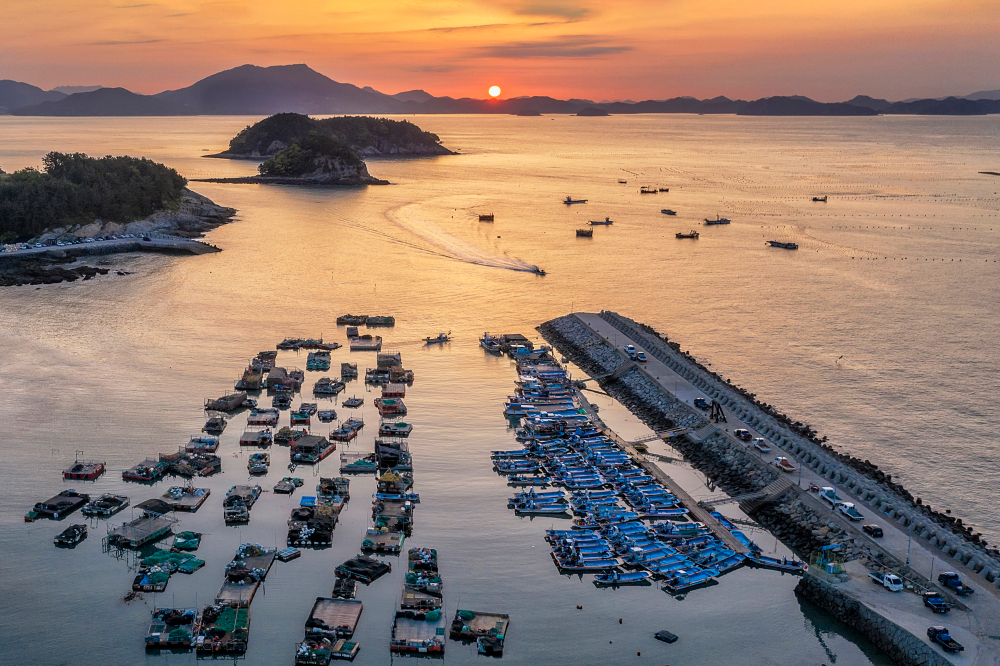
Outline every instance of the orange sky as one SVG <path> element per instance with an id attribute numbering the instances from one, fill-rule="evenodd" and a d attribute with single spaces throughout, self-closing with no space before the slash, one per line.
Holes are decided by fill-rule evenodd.
<path id="1" fill-rule="evenodd" d="M 401 0 L 175 0 L 163 2 L 140 0 L 0 0 L 0 76 L 44 86 L 102 84 L 147 93 L 186 86 L 209 74 L 246 63 L 265 65 L 304 63 L 334 79 L 391 93 L 420 87 L 435 95 L 485 97 L 490 84 L 501 85 L 504 96 L 539 94 L 596 99 L 660 99 L 678 95 L 756 97 L 779 94 L 802 94 L 830 102 L 862 93 L 894 99 L 967 93 L 1000 87 L 1000 1 L 991 0 L 664 0 L 655 3 L 630 0 Z"/>

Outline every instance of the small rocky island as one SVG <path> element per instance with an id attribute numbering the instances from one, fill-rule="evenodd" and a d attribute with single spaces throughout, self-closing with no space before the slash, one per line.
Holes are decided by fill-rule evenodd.
<path id="1" fill-rule="evenodd" d="M 233 138 L 227 151 L 206 157 L 218 158 L 264 160 L 258 168 L 260 175 L 238 178 L 207 178 L 203 182 L 292 184 L 357 186 L 388 183 L 369 174 L 363 157 L 387 157 L 451 155 L 455 153 L 441 145 L 439 137 L 408 122 L 369 117 L 339 117 L 316 120 L 302 114 L 284 113 L 272 116 L 246 128 Z"/>

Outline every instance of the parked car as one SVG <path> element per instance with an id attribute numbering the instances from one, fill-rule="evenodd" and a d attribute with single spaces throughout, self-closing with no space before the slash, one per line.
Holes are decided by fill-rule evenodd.
<path id="1" fill-rule="evenodd" d="M 941 572 L 938 577 L 938 582 L 961 596 L 966 596 L 974 593 L 973 589 L 962 582 L 958 574 L 954 572 Z"/>
<path id="2" fill-rule="evenodd" d="M 933 626 L 928 628 L 927 633 L 928 637 L 934 642 L 938 644 L 947 652 L 957 653 L 963 651 L 965 648 L 951 637 L 947 628 L 942 626 Z"/>
<path id="3" fill-rule="evenodd" d="M 734 436 L 743 441 L 751 441 L 752 437 L 751 433 L 745 429 L 736 429 L 732 432 Z"/>
<path id="4" fill-rule="evenodd" d="M 922 596 L 924 605 L 930 608 L 935 613 L 946 613 L 951 609 L 941 595 L 935 591 L 927 591 Z"/>
<path id="5" fill-rule="evenodd" d="M 647 360 L 646 356 L 645 356 L 644 352 L 640 351 L 636 353 L 635 360 L 638 362 L 646 362 Z"/>
<path id="6" fill-rule="evenodd" d="M 874 538 L 880 538 L 884 536 L 883 530 L 880 526 L 873 524 L 866 524 L 862 526 L 863 532 Z"/>
<path id="7" fill-rule="evenodd" d="M 710 403 L 704 398 L 700 397 L 696 397 L 693 403 L 695 407 L 699 409 L 706 410 L 710 408 Z"/>

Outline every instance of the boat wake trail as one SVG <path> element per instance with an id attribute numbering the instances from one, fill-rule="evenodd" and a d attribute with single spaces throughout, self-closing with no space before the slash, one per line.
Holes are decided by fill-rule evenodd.
<path id="1" fill-rule="evenodd" d="M 387 232 L 367 226 L 352 220 L 344 220 L 356 228 L 389 241 L 431 255 L 476 265 L 522 272 L 537 273 L 539 268 L 517 258 L 493 255 L 470 243 L 457 238 L 417 213 L 413 204 L 409 204 L 388 211 L 388 216 L 397 226 L 416 239 L 399 238 Z"/>

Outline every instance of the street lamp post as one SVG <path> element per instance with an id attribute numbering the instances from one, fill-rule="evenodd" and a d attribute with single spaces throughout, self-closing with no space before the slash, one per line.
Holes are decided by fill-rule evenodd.
<path id="1" fill-rule="evenodd" d="M 906 566 L 909 567 L 910 565 L 910 549 L 912 537 L 912 534 L 908 534 L 908 544 L 907 551 Z"/>

